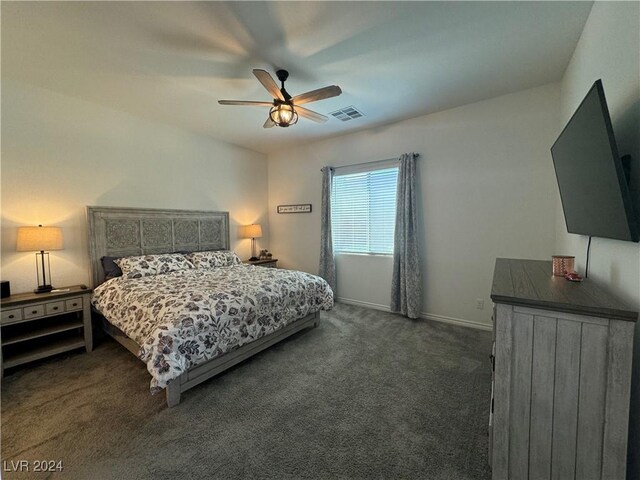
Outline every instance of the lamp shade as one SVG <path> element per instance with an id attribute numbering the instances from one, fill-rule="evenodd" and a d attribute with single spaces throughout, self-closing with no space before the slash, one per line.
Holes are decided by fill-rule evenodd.
<path id="1" fill-rule="evenodd" d="M 262 238 L 262 230 L 260 224 L 250 224 L 252 225 L 241 226 L 239 229 L 240 237 L 243 238 Z"/>
<path id="2" fill-rule="evenodd" d="M 44 251 L 59 250 L 63 249 L 63 239 L 61 227 L 26 226 L 26 227 L 18 227 L 16 251 Z"/>

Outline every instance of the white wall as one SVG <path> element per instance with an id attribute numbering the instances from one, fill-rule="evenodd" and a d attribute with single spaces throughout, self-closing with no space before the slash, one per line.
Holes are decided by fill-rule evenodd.
<path id="1" fill-rule="evenodd" d="M 418 164 L 420 176 L 421 231 L 424 286 L 423 316 L 490 325 L 490 292 L 495 257 L 506 257 L 549 259 L 553 252 L 555 233 L 555 182 L 549 149 L 557 134 L 558 116 L 558 85 L 548 85 L 379 128 L 344 136 L 269 155 L 269 210 L 271 233 L 271 249 L 284 266 L 316 273 L 318 268 L 320 227 L 321 177 L 320 168 L 325 165 L 337 166 L 396 157 L 402 153 L 414 151 L 421 154 Z M 389 306 L 392 261 L 390 257 L 339 255 L 337 261 L 338 297 L 384 308 Z M 275 211 L 277 204 L 313 203 L 313 213 L 278 215 Z M 476 310 L 476 297 L 485 300 L 485 310 Z"/>
<path id="2" fill-rule="evenodd" d="M 11 281 L 12 292 L 29 291 L 37 285 L 34 253 L 14 252 L 17 226 L 42 224 L 62 226 L 66 249 L 50 253 L 53 285 L 58 286 L 90 282 L 85 209 L 86 205 L 218 210 L 230 212 L 232 245 L 242 257 L 249 257 L 250 241 L 237 239 L 237 225 L 258 222 L 264 225 L 265 243 L 268 238 L 266 159 L 264 155 L 160 124 L 151 123 L 121 112 L 50 91 L 2 79 L 2 279 Z"/>
<path id="3" fill-rule="evenodd" d="M 636 2 L 595 2 L 573 56 L 562 80 L 560 101 L 562 126 L 567 122 L 595 80 L 602 78 L 605 93 L 620 154 L 632 154 L 634 163 L 633 184 L 633 194 L 636 205 L 640 204 L 640 4 Z M 589 271 L 589 278 L 595 279 L 608 286 L 622 299 L 635 308 L 640 308 L 640 244 L 599 238 L 594 238 L 592 242 Z M 635 337 L 634 368 L 629 459 L 630 467 L 628 478 L 640 478 L 640 328 L 636 327 Z M 559 253 L 575 255 L 579 271 L 584 271 L 587 237 L 567 234 L 558 195 L 558 210 L 557 249 Z"/>

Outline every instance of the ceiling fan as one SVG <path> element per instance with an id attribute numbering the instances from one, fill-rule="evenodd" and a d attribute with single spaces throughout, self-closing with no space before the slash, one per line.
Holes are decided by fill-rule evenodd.
<path id="1" fill-rule="evenodd" d="M 289 75 L 288 71 L 282 69 L 275 72 L 281 83 L 281 88 L 278 87 L 274 79 L 266 70 L 254 69 L 253 73 L 264 87 L 274 98 L 272 102 L 260 101 L 221 100 L 217 102 L 222 105 L 233 105 L 270 107 L 269 116 L 263 126 L 265 128 L 270 128 L 274 126 L 287 127 L 296 123 L 299 115 L 318 123 L 323 123 L 327 121 L 328 117 L 300 106 L 300 105 L 337 96 L 342 93 L 340 87 L 334 85 L 307 92 L 293 97 L 286 91 L 284 84 Z"/>

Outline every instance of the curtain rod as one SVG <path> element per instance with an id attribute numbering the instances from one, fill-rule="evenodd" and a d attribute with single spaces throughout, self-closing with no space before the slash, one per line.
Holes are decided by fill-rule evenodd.
<path id="1" fill-rule="evenodd" d="M 338 167 L 331 167 L 335 169 L 351 167 L 355 166 L 366 165 L 374 164 L 386 162 L 397 160 L 401 157 L 394 157 L 392 158 L 372 161 L 353 164 L 340 166 Z M 417 159 L 418 158 L 420 157 L 420 154 L 416 153 L 415 155 Z M 322 171 L 322 169 L 319 170 Z"/>

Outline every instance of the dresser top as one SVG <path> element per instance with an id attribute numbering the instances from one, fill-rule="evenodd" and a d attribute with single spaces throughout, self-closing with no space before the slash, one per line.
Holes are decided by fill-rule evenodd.
<path id="1" fill-rule="evenodd" d="M 498 258 L 496 261 L 491 294 L 492 300 L 496 303 L 501 303 L 600 317 L 612 318 L 630 321 L 637 321 L 639 313 L 621 301 L 604 287 L 590 279 L 586 279 L 582 282 L 571 282 L 562 277 L 552 275 L 552 261 L 547 261 Z"/>

